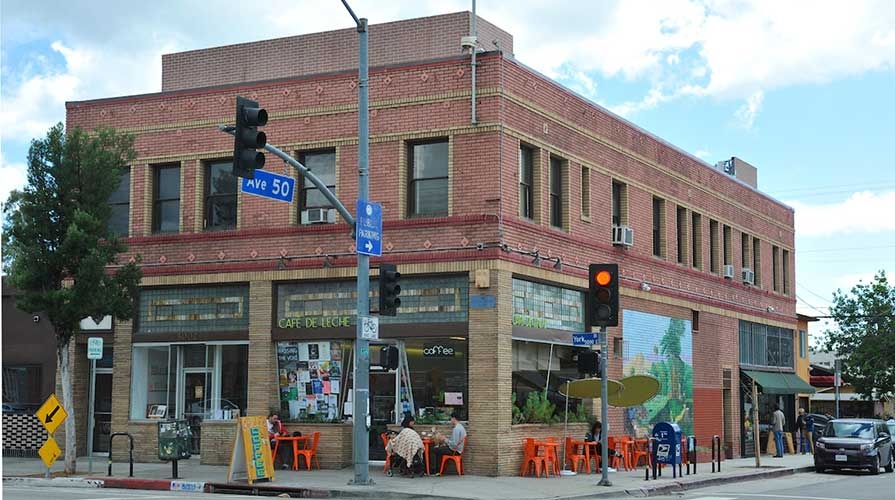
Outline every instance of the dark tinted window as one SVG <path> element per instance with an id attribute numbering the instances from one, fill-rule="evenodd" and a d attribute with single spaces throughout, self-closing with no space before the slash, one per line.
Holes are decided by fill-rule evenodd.
<path id="1" fill-rule="evenodd" d="M 227 161 L 207 165 L 205 190 L 206 196 L 206 229 L 230 229 L 236 227 L 237 217 L 237 194 L 238 178 L 232 174 L 232 161 Z"/>
<path id="2" fill-rule="evenodd" d="M 153 232 L 179 232 L 180 186 L 180 166 L 165 166 L 156 168 L 154 188 Z"/>
<path id="3" fill-rule="evenodd" d="M 409 193 L 408 197 L 409 203 L 408 212 L 409 216 L 442 216 L 448 214 L 448 143 L 445 139 L 437 142 L 418 144 L 411 144 L 409 148 L 410 172 Z"/>

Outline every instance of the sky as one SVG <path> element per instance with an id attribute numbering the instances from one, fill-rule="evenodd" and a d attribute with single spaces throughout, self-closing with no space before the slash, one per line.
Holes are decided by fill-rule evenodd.
<path id="1" fill-rule="evenodd" d="M 895 144 L 895 1 L 712 0 L 516 0 L 475 2 L 478 15 L 513 34 L 516 59 L 709 164 L 737 156 L 758 168 L 758 190 L 795 209 L 797 312 L 813 316 L 827 315 L 834 290 L 846 291 L 884 269 L 895 281 L 895 172 L 887 155 Z M 355 26 L 340 0 L 273 0 L 252 4 L 258 14 L 248 15 L 247 3 L 189 0 L 141 2 L 114 0 L 2 0 L 0 16 L 0 202 L 26 182 L 25 165 L 29 140 L 44 137 L 50 126 L 65 120 L 65 102 L 161 91 L 161 54 Z M 372 24 L 473 9 L 471 0 L 349 0 L 352 10 Z M 821 320 L 809 328 L 816 339 L 827 325 Z"/>

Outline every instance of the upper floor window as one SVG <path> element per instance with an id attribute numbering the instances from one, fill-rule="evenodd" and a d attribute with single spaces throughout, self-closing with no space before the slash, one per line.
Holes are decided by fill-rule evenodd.
<path id="1" fill-rule="evenodd" d="M 730 226 L 724 225 L 722 231 L 722 260 L 724 265 L 732 265 L 732 231 Z"/>
<path id="2" fill-rule="evenodd" d="M 626 190 L 626 186 L 619 182 L 613 181 L 612 184 L 612 226 L 618 226 L 627 223 L 624 209 Z"/>
<path id="3" fill-rule="evenodd" d="M 161 233 L 178 232 L 180 221 L 180 166 L 176 165 L 156 167 L 154 173 L 153 220 L 153 233 Z"/>
<path id="4" fill-rule="evenodd" d="M 710 262 L 709 267 L 709 271 L 716 274 L 719 273 L 719 241 L 720 237 L 719 230 L 719 222 L 715 220 L 709 220 L 709 246 L 710 244 L 709 252 Z"/>
<path id="5" fill-rule="evenodd" d="M 581 213 L 582 217 L 589 218 L 590 216 L 590 171 L 587 167 L 581 166 Z"/>
<path id="6" fill-rule="evenodd" d="M 325 151 L 304 152 L 299 155 L 299 161 L 307 168 L 334 193 L 336 189 L 336 155 L 334 150 L 323 150 Z M 332 204 L 317 187 L 303 176 L 299 178 L 300 188 L 299 211 L 311 208 L 333 208 Z"/>
<path id="7" fill-rule="evenodd" d="M 789 266 L 790 255 L 789 251 L 784 249 L 782 252 L 782 276 L 783 294 L 788 295 L 790 294 L 790 264 Z"/>
<path id="8" fill-rule="evenodd" d="M 780 249 L 776 246 L 772 246 L 772 290 L 776 292 L 780 292 L 780 267 L 779 263 L 780 257 Z"/>
<path id="9" fill-rule="evenodd" d="M 760 240 L 757 238 L 753 238 L 752 243 L 753 249 L 752 254 L 754 277 L 754 284 L 757 288 L 761 286 L 761 263 Z"/>
<path id="10" fill-rule="evenodd" d="M 687 234 L 686 226 L 687 224 L 687 209 L 678 205 L 676 215 L 677 252 L 677 262 L 680 264 L 686 264 Z"/>
<path id="11" fill-rule="evenodd" d="M 534 207 L 533 203 L 534 199 L 534 150 L 527 146 L 521 145 L 519 155 L 519 215 L 525 218 L 534 219 Z"/>
<path id="12" fill-rule="evenodd" d="M 693 268 L 702 269 L 703 265 L 702 260 L 702 215 L 694 212 L 691 215 L 691 263 Z"/>
<path id="13" fill-rule="evenodd" d="M 665 200 L 657 197 L 653 197 L 652 202 L 653 207 L 652 220 L 652 240 L 653 255 L 659 257 L 665 257 L 665 241 L 664 237 L 665 229 Z"/>
<path id="14" fill-rule="evenodd" d="M 232 174 L 232 161 L 228 161 L 206 164 L 205 187 L 205 228 L 210 230 L 231 229 L 236 227 L 237 219 L 237 209 L 238 201 L 237 194 L 238 178 Z"/>
<path id="15" fill-rule="evenodd" d="M 440 138 L 437 142 L 417 143 L 410 144 L 408 157 L 410 173 L 408 215 L 413 216 L 444 216 L 448 214 L 448 141 Z"/>
<path id="16" fill-rule="evenodd" d="M 550 223 L 552 227 L 563 228 L 563 219 L 564 191 L 566 182 L 564 181 L 565 161 L 559 157 L 551 156 L 550 159 Z"/>
<path id="17" fill-rule="evenodd" d="M 119 187 L 109 196 L 109 202 L 111 210 L 108 226 L 109 231 L 114 235 L 126 237 L 129 235 L 130 188 L 130 169 L 126 169 L 121 172 Z"/>

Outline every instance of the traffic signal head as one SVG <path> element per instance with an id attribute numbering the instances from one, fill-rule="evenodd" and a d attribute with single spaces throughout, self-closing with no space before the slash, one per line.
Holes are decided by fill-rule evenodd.
<path id="1" fill-rule="evenodd" d="M 599 352 L 590 350 L 583 350 L 578 353 L 577 365 L 579 373 L 587 375 L 600 375 L 601 371 L 600 356 Z"/>
<path id="2" fill-rule="evenodd" d="M 264 153 L 256 150 L 263 148 L 266 144 L 266 135 L 263 131 L 259 131 L 257 127 L 267 125 L 268 115 L 265 109 L 259 107 L 257 102 L 237 96 L 236 107 L 236 126 L 234 143 L 233 174 L 240 177 L 253 179 L 255 169 L 263 168 L 265 161 Z"/>
<path id="3" fill-rule="evenodd" d="M 398 307 L 402 304 L 399 297 L 401 290 L 401 286 L 397 283 L 401 276 L 394 264 L 380 263 L 379 268 L 380 272 L 379 277 L 379 312 L 380 316 L 396 316 Z"/>
<path id="4" fill-rule="evenodd" d="M 589 297 L 591 325 L 603 327 L 618 325 L 619 313 L 619 277 L 617 264 L 590 264 L 589 269 Z"/>

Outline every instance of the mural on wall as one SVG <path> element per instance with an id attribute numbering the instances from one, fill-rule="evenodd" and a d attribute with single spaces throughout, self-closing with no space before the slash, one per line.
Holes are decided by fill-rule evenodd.
<path id="1" fill-rule="evenodd" d="M 693 434 L 693 381 L 691 321 L 629 310 L 623 310 L 623 337 L 624 341 L 623 376 L 645 374 L 657 377 L 661 383 L 658 394 L 642 405 L 627 408 L 625 419 L 626 433 L 640 437 L 647 437 L 655 423 L 669 421 L 676 423 L 684 435 Z"/>

